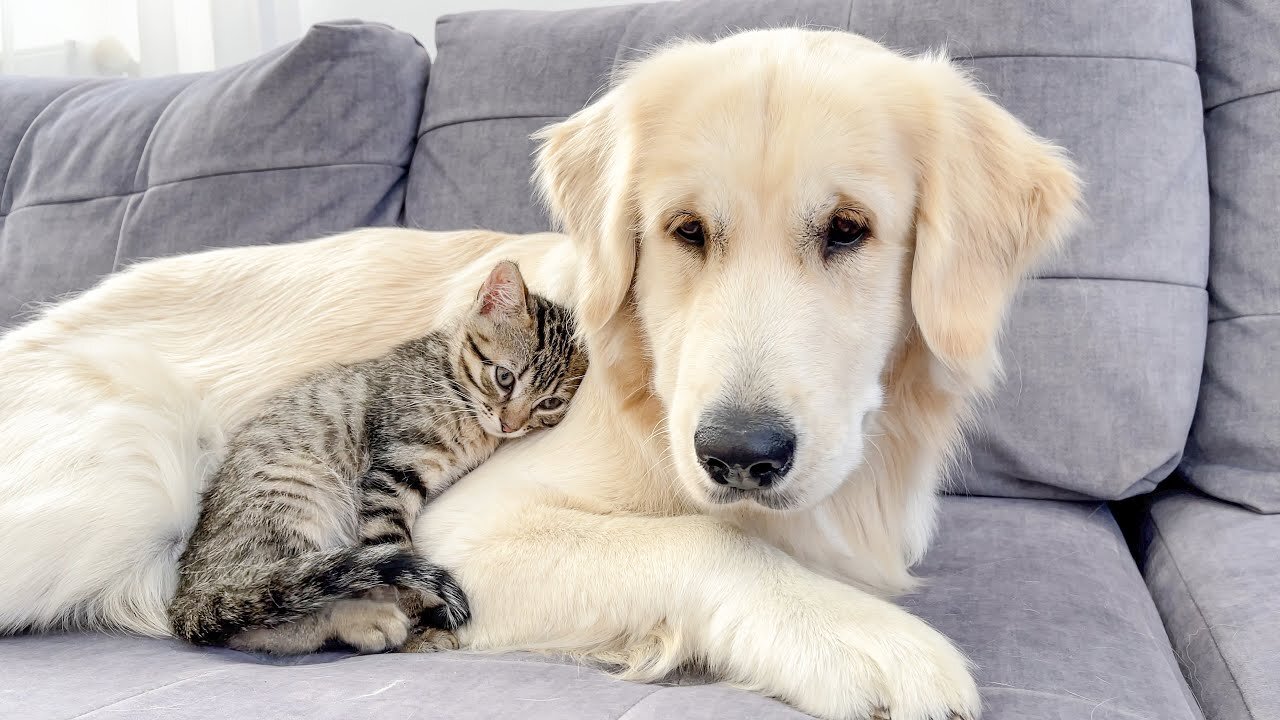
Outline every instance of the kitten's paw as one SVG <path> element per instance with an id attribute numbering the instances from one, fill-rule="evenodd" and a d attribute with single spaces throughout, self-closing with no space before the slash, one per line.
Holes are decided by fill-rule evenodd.
<path id="1" fill-rule="evenodd" d="M 470 609 L 465 593 L 449 572 L 442 568 L 424 561 L 412 574 L 407 574 L 400 579 L 401 586 L 421 593 L 426 607 L 422 617 L 428 625 L 448 630 L 454 630 L 466 623 L 470 618 Z"/>
<path id="2" fill-rule="evenodd" d="M 427 628 L 410 637 L 405 644 L 400 647 L 400 652 L 422 653 L 455 650 L 459 648 L 460 644 L 456 635 L 450 631 L 433 628 Z"/>
<path id="3" fill-rule="evenodd" d="M 363 653 L 380 653 L 397 648 L 404 644 L 409 635 L 413 622 L 393 603 L 360 599 L 340 601 L 331 609 L 331 621 L 335 638 Z"/>

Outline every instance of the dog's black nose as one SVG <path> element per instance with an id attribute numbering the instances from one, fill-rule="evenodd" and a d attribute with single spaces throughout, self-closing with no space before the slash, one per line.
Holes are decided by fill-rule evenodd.
<path id="1" fill-rule="evenodd" d="M 695 451 L 703 468 L 715 483 L 743 490 L 753 490 L 769 486 L 785 475 L 790 468 L 795 451 L 796 437 L 792 425 L 778 413 L 770 411 L 748 411 L 721 407 L 704 414 L 694 434 Z"/>

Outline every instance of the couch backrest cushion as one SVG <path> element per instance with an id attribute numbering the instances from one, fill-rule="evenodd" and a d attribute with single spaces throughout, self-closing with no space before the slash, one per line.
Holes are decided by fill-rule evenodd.
<path id="1" fill-rule="evenodd" d="M 364 225 L 398 223 L 402 216 L 405 178 L 416 140 L 430 59 L 412 37 L 379 25 L 341 23 L 317 26 L 298 41 L 245 64 L 214 73 L 135 80 L 50 80 L 0 75 L 0 178 L 0 328 L 17 323 L 32 305 L 87 286 L 131 260 L 222 246 L 301 240 Z"/>
<path id="2" fill-rule="evenodd" d="M 1199 67 L 1204 98 L 1212 220 L 1208 341 L 1200 400 L 1183 467 L 1190 481 L 1209 494 L 1269 513 L 1280 513 L 1280 225 L 1280 4 L 1274 0 L 1242 0 L 1230 3 L 1213 0 L 1194 1 Z"/>
<path id="3" fill-rule="evenodd" d="M 1086 178 L 1090 221 L 1018 299 L 1005 344 L 1008 378 L 984 414 L 972 442 L 972 462 L 957 479 L 959 489 L 988 494 L 1120 497 L 1149 489 L 1179 462 L 1194 410 L 1204 346 L 1208 241 L 1208 208 L 1201 108 L 1190 9 L 1179 0 L 1088 0 L 1018 6 L 997 0 L 902 2 L 894 0 L 689 1 L 562 12 L 486 12 L 445 17 L 437 24 L 437 55 L 406 202 L 407 223 L 431 229 L 482 227 L 524 232 L 549 227 L 530 186 L 530 133 L 585 106 L 619 63 L 672 36 L 717 37 L 738 28 L 804 24 L 849 29 L 909 51 L 948 46 L 1012 113 L 1071 151 Z"/>

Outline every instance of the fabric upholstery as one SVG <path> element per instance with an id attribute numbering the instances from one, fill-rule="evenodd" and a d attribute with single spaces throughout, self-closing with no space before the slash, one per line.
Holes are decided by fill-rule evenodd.
<path id="1" fill-rule="evenodd" d="M 1241 0 L 1229 3 L 1205 0 L 1195 3 L 1199 66 L 1205 105 L 1205 131 L 1208 145 L 1209 183 L 1213 212 L 1208 343 L 1200 399 L 1183 469 L 1193 484 L 1210 494 L 1266 513 L 1280 513 L 1280 373 L 1275 364 L 1280 340 L 1280 134 L 1280 4 L 1272 0 Z"/>
<path id="2" fill-rule="evenodd" d="M 436 720 L 604 720 L 750 718 L 757 720 L 796 720 L 806 716 L 778 702 L 717 684 L 640 685 L 613 680 L 594 670 L 551 659 L 522 655 L 491 657 L 464 653 L 346 657 L 336 654 L 273 662 L 231 651 L 194 649 L 175 642 L 85 635 L 0 639 L 0 666 L 6 669 L 0 688 L 0 716 L 27 720 L 131 718 L 183 719 L 296 717 L 315 718 L 432 718 Z M 987 720 L 1198 720 L 1200 716 L 1181 677 L 1153 605 L 1114 521 L 1104 506 L 1087 503 L 956 497 L 944 501 L 939 539 L 920 570 L 926 585 L 905 603 L 957 641 L 976 663 Z"/>
<path id="3" fill-rule="evenodd" d="M 717 37 L 733 29 L 805 24 L 854 30 L 907 51 L 948 45 L 1004 105 L 1036 130 L 1069 148 L 1086 179 L 1089 222 L 1017 301 L 1006 342 L 1008 379 L 983 412 L 973 440 L 973 461 L 956 479 L 956 488 L 976 494 L 1115 498 L 1150 490 L 1180 459 L 1197 397 L 1205 334 L 1208 217 L 1201 105 L 1189 8 L 1177 0 L 1095 0 L 1073 3 L 1033 3 L 1020 10 L 994 0 L 961 3 L 938 0 L 905 5 L 889 0 L 689 1 L 562 12 L 486 12 L 443 17 L 437 28 L 438 50 L 406 201 L 406 223 L 430 229 L 485 227 L 510 231 L 537 231 L 549 225 L 530 184 L 530 133 L 585 106 L 620 64 L 675 36 Z"/>
<path id="4" fill-rule="evenodd" d="M 943 500 L 938 537 L 917 572 L 924 586 L 903 603 L 958 643 L 974 662 L 984 701 L 984 720 L 1113 720 L 1199 718 L 1199 711 L 1178 670 L 1165 633 L 1118 526 L 1105 505 L 1038 500 L 952 497 Z"/>
<path id="5" fill-rule="evenodd" d="M 131 260 L 222 246 L 301 240 L 361 226 L 395 224 L 402 218 L 405 174 L 414 148 L 430 60 L 412 37 L 375 24 L 328 24 L 315 27 L 299 41 L 240 66 L 213 73 L 138 80 L 56 80 L 0 76 L 0 177 L 0 328 L 16 323 L 24 308 L 85 287 Z"/>
<path id="6" fill-rule="evenodd" d="M 1189 491 L 1174 491 L 1152 501 L 1145 524 L 1142 551 L 1145 577 L 1187 678 L 1208 720 L 1267 720 L 1280 717 L 1280 615 L 1277 611 L 1280 583 L 1276 560 L 1280 555 L 1280 516 L 1260 514 Z"/>

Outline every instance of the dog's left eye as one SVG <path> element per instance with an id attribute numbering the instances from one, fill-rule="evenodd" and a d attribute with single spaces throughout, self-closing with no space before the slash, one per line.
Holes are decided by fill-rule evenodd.
<path id="1" fill-rule="evenodd" d="M 830 221 L 827 230 L 826 248 L 828 252 L 851 249 L 861 244 L 868 234 L 868 228 L 863 222 L 848 216 L 837 214 Z"/>
<path id="2" fill-rule="evenodd" d="M 685 242 L 695 246 L 703 246 L 705 242 L 705 233 L 701 221 L 694 219 L 687 219 L 675 228 L 674 232 L 676 236 Z"/>

